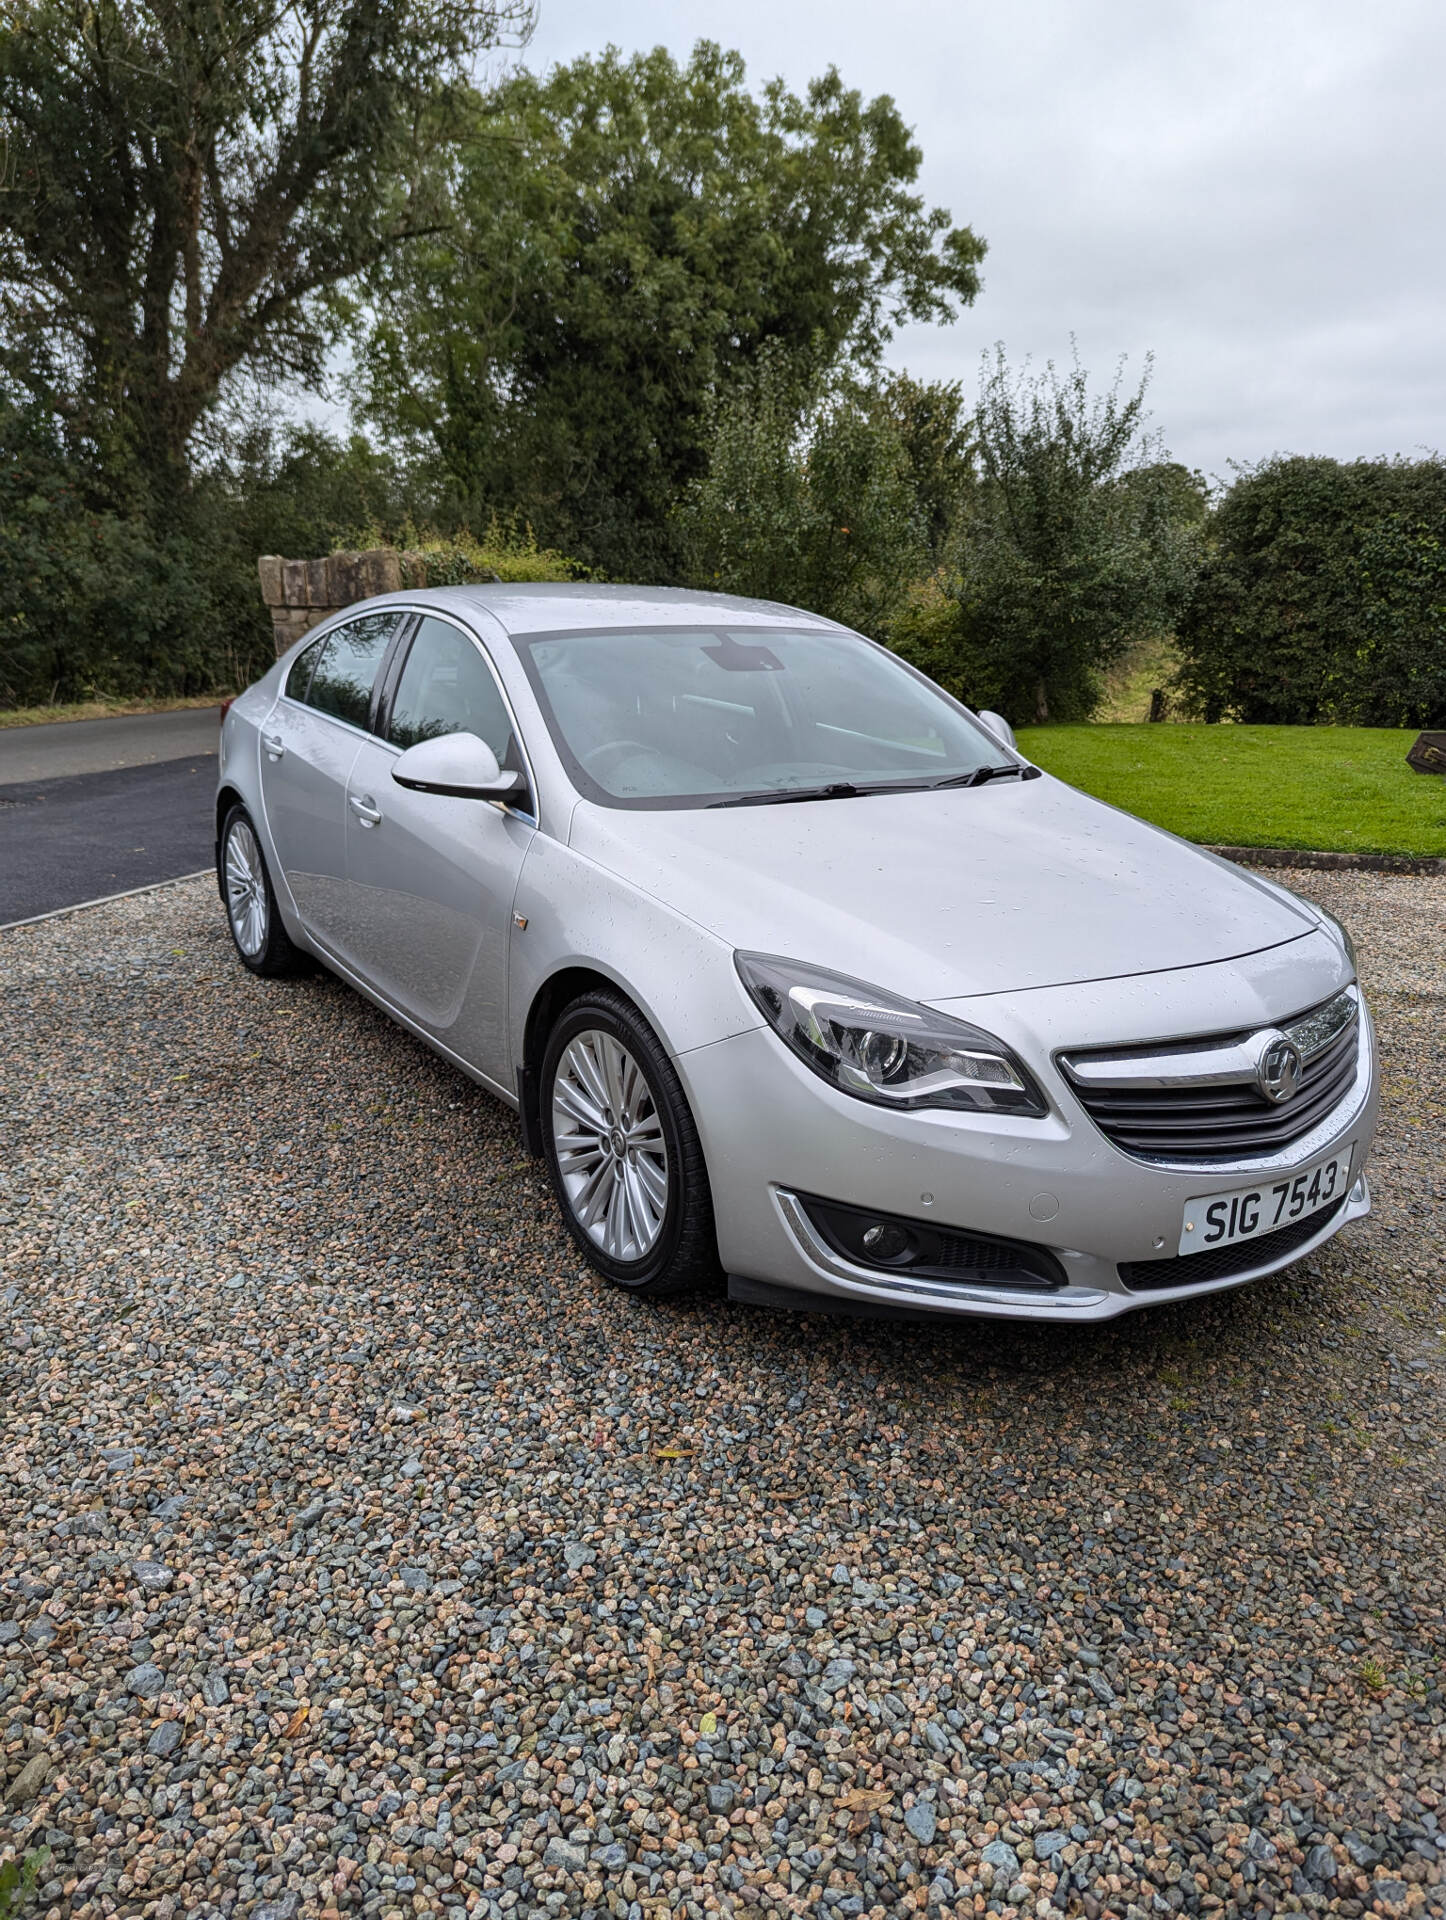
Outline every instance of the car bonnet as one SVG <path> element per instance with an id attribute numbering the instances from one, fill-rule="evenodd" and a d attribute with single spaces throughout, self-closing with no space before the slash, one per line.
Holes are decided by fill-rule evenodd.
<path id="1" fill-rule="evenodd" d="M 808 960 L 921 999 L 941 999 L 1121 977 L 1209 964 L 1298 939 L 1318 926 L 1311 913 L 1242 870 L 1046 776 L 1026 782 L 1000 781 L 978 789 L 877 795 L 735 808 L 612 808 L 581 801 L 574 812 L 568 842 L 578 852 L 736 947 Z"/>

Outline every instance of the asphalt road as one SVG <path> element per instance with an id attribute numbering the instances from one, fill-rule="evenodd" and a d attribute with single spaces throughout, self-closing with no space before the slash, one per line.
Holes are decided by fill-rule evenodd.
<path id="1" fill-rule="evenodd" d="M 213 861 L 213 799 L 218 718 L 215 708 L 0 730 L 0 926 L 75 904 L 197 871 Z"/>
<path id="2" fill-rule="evenodd" d="M 214 754 L 218 742 L 220 706 L 0 729 L 0 787 L 15 783 L 156 764 L 198 754 Z"/>

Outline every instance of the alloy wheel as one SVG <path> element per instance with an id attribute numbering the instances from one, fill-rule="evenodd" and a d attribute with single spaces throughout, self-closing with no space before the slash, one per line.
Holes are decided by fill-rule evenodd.
<path id="1" fill-rule="evenodd" d="M 662 1231 L 669 1192 L 669 1162 L 662 1122 L 652 1090 L 637 1061 L 615 1037 L 597 1028 L 576 1034 L 558 1061 L 552 1089 L 553 1138 L 562 1186 L 574 1218 L 603 1253 L 620 1262 L 638 1261 L 650 1252 Z"/>
<path id="2" fill-rule="evenodd" d="M 269 906 L 263 859 L 253 829 L 245 819 L 239 819 L 233 824 L 226 841 L 224 871 L 227 909 L 234 938 L 242 953 L 252 960 L 261 954 L 266 945 L 269 917 Z"/>

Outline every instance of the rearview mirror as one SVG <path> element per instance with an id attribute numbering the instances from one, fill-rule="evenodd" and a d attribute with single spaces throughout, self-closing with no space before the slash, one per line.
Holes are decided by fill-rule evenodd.
<path id="1" fill-rule="evenodd" d="M 1016 741 L 1012 727 L 1001 715 L 991 710 L 980 710 L 976 716 L 986 728 L 1011 749 L 1016 749 Z"/>
<path id="2" fill-rule="evenodd" d="M 522 791 L 525 782 L 519 772 L 501 770 L 493 750 L 475 734 L 457 732 L 419 742 L 402 753 L 392 767 L 392 779 L 406 789 L 461 798 L 500 800 Z"/>

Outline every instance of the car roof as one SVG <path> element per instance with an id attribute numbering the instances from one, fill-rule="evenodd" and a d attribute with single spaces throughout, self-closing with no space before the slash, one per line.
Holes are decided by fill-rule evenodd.
<path id="1" fill-rule="evenodd" d="M 793 607 L 764 600 L 680 589 L 585 583 L 503 583 L 434 588 L 400 596 L 413 605 L 433 604 L 462 614 L 480 608 L 497 620 L 510 635 L 615 627 L 686 626 L 725 622 L 730 626 L 803 627 L 846 632 L 838 623 Z"/>

